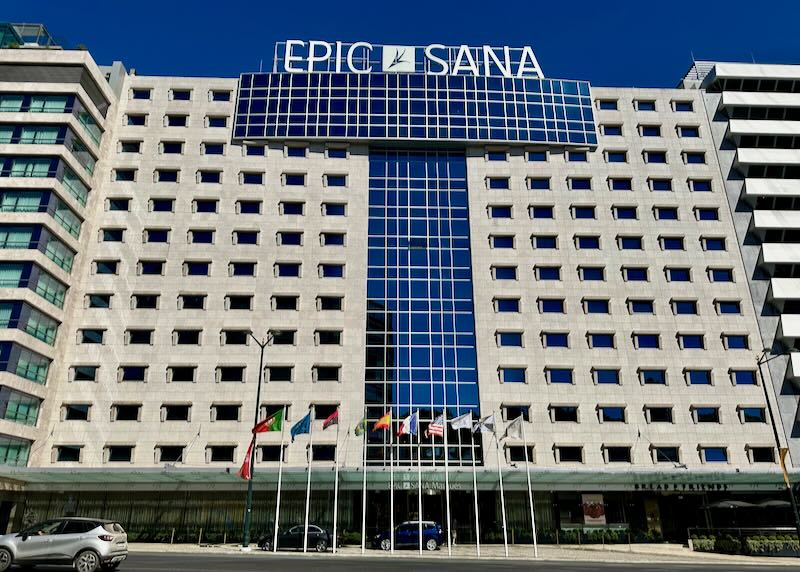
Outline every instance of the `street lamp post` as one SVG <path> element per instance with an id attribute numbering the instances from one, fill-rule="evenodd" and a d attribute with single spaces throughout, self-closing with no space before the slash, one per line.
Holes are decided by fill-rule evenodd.
<path id="1" fill-rule="evenodd" d="M 762 385 L 766 404 L 779 456 L 781 467 L 783 471 L 785 483 L 790 500 L 795 520 L 795 526 L 798 539 L 800 539 L 800 514 L 792 486 L 790 480 L 788 471 L 785 466 L 785 457 L 786 453 L 781 444 L 779 433 L 776 423 L 763 372 L 762 365 L 770 361 L 779 357 L 786 356 L 793 352 L 784 352 L 767 357 L 769 350 L 765 348 L 757 359 L 758 370 Z"/>
<path id="2" fill-rule="evenodd" d="M 256 451 L 256 440 L 257 434 L 253 433 L 253 445 L 250 456 L 250 477 L 248 481 L 243 529 L 242 549 L 248 550 L 250 543 L 250 536 L 252 517 L 253 491 L 253 481 L 255 465 Z M 261 392 L 264 364 L 264 356 L 265 348 L 270 342 L 274 336 L 275 332 L 269 335 L 262 341 L 258 340 L 250 331 L 250 336 L 260 348 L 259 372 L 254 416 L 254 427 L 259 423 L 259 413 L 261 398 Z"/>

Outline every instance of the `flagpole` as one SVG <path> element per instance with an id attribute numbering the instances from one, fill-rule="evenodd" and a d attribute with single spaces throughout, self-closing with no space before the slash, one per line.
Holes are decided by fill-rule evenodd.
<path id="1" fill-rule="evenodd" d="M 475 526 L 476 538 L 476 544 L 477 556 L 481 557 L 480 546 L 480 527 L 479 523 L 478 500 L 477 477 L 475 451 L 475 437 L 472 428 L 472 422 L 470 422 L 470 438 L 472 463 L 473 481 L 474 505 Z"/>
<path id="2" fill-rule="evenodd" d="M 362 516 L 361 539 L 361 550 L 362 556 L 365 552 L 366 532 L 366 511 L 367 491 L 366 487 L 367 483 L 366 465 L 367 439 L 368 431 L 367 410 L 365 405 L 364 410 L 364 417 L 362 462 Z"/>
<path id="3" fill-rule="evenodd" d="M 285 428 L 286 420 L 286 405 L 284 404 L 283 408 L 281 428 L 281 444 L 279 454 L 279 469 L 277 487 L 276 509 L 274 525 L 273 544 L 273 552 L 277 552 L 278 533 L 281 498 L 282 472 L 283 465 L 284 447 Z"/>
<path id="4" fill-rule="evenodd" d="M 418 449 L 417 453 L 418 459 L 417 458 L 418 472 L 418 534 L 419 554 L 422 554 L 423 541 L 422 532 L 422 505 L 421 466 L 421 439 L 419 423 L 419 410 L 417 411 L 416 428 Z"/>
<path id="5" fill-rule="evenodd" d="M 447 410 L 445 406 L 443 413 L 444 441 L 445 474 L 446 496 L 446 511 L 448 542 L 447 541 L 448 551 L 448 556 L 452 556 L 452 545 L 451 516 L 450 498 L 449 479 L 448 469 L 449 463 L 448 456 L 449 458 L 448 439 L 447 435 L 449 428 L 447 417 Z"/>
<path id="6" fill-rule="evenodd" d="M 308 529 L 309 523 L 310 496 L 311 478 L 311 463 L 313 452 L 313 433 L 314 411 L 313 406 L 309 406 L 309 411 L 308 415 L 310 416 L 309 429 L 309 438 L 307 460 L 307 484 L 305 510 L 305 522 L 303 544 L 303 553 L 307 552 Z"/>
<path id="7" fill-rule="evenodd" d="M 525 429 L 525 422 L 523 418 L 521 421 L 525 460 L 525 467 L 527 482 L 531 519 L 533 544 L 534 548 L 534 557 L 538 559 L 538 546 L 536 528 L 534 504 L 531 482 L 529 464 L 529 457 Z"/>
<path id="8" fill-rule="evenodd" d="M 333 544 L 332 551 L 336 555 L 337 549 L 338 500 L 339 484 L 338 480 L 339 466 L 339 429 L 340 425 L 339 412 L 340 408 L 337 404 L 336 414 L 337 412 L 336 427 L 335 469 L 334 496 L 333 532 L 332 542 Z"/>
<path id="9" fill-rule="evenodd" d="M 500 457 L 500 444 L 496 434 L 493 432 L 497 445 L 496 451 L 497 453 L 497 459 L 499 482 L 501 501 L 502 521 L 505 556 L 508 557 L 508 543 L 507 532 L 506 511 L 504 493 L 502 471 Z"/>
<path id="10" fill-rule="evenodd" d="M 393 445 L 394 435 L 393 425 L 392 421 L 394 412 L 390 407 L 390 422 L 389 426 L 390 446 L 390 533 L 390 550 L 393 555 L 394 553 L 395 544 L 394 529 L 394 449 Z"/>

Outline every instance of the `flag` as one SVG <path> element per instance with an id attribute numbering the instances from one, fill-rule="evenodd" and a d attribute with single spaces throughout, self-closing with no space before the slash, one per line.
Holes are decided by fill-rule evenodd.
<path id="1" fill-rule="evenodd" d="M 309 412 L 300 420 L 292 426 L 290 432 L 293 443 L 297 435 L 310 433 L 311 425 L 311 413 Z"/>
<path id="2" fill-rule="evenodd" d="M 467 413 L 459 416 L 455 418 L 450 421 L 451 428 L 454 430 L 467 429 L 472 429 L 473 422 L 472 419 L 472 413 L 471 411 Z"/>
<path id="3" fill-rule="evenodd" d="M 337 425 L 339 421 L 339 412 L 338 407 L 334 412 L 325 419 L 323 423 L 323 430 L 324 430 L 333 425 Z"/>
<path id="4" fill-rule="evenodd" d="M 505 432 L 502 439 L 522 439 L 522 424 L 523 418 L 521 414 L 514 420 L 507 424 Z"/>
<path id="5" fill-rule="evenodd" d="M 399 429 L 397 434 L 398 436 L 406 434 L 411 435 L 418 435 L 418 411 L 410 415 L 405 418 L 400 425 Z"/>
<path id="6" fill-rule="evenodd" d="M 433 437 L 435 436 L 442 437 L 444 433 L 444 414 L 438 416 L 429 424 L 427 429 L 425 432 L 425 437 Z"/>
<path id="7" fill-rule="evenodd" d="M 375 424 L 372 430 L 373 432 L 380 430 L 389 429 L 391 424 L 391 412 L 388 412 L 382 416 Z"/>
<path id="8" fill-rule="evenodd" d="M 367 421 L 366 417 L 363 417 L 354 428 L 354 432 L 356 436 L 360 436 L 366 433 L 368 428 Z"/>
<path id="9" fill-rule="evenodd" d="M 283 408 L 277 411 L 277 412 L 258 423 L 252 430 L 253 433 L 260 433 L 274 431 L 281 431 L 283 419 Z"/>
<path id="10" fill-rule="evenodd" d="M 237 474 L 241 478 L 246 480 L 250 480 L 252 476 L 251 469 L 251 459 L 255 442 L 255 435 L 251 440 L 241 467 Z"/>
<path id="11" fill-rule="evenodd" d="M 476 423 L 473 429 L 473 433 L 494 433 L 495 429 L 495 419 L 494 414 L 485 417 Z"/>

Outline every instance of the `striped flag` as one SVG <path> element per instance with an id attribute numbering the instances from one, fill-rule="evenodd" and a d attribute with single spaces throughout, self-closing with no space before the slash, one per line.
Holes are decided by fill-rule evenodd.
<path id="1" fill-rule="evenodd" d="M 427 429 L 425 433 L 426 437 L 442 437 L 444 433 L 444 414 L 438 416 L 429 424 Z"/>

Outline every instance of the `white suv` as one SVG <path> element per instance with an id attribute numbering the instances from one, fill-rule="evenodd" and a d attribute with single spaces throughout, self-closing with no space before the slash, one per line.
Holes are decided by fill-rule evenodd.
<path id="1" fill-rule="evenodd" d="M 72 565 L 77 572 L 114 571 L 127 556 L 127 535 L 120 524 L 113 521 L 98 519 L 68 517 L 46 521 L 19 532 L 0 536 L 0 572 L 5 572 L 14 564 L 31 566 L 41 564 L 57 564 Z"/>

